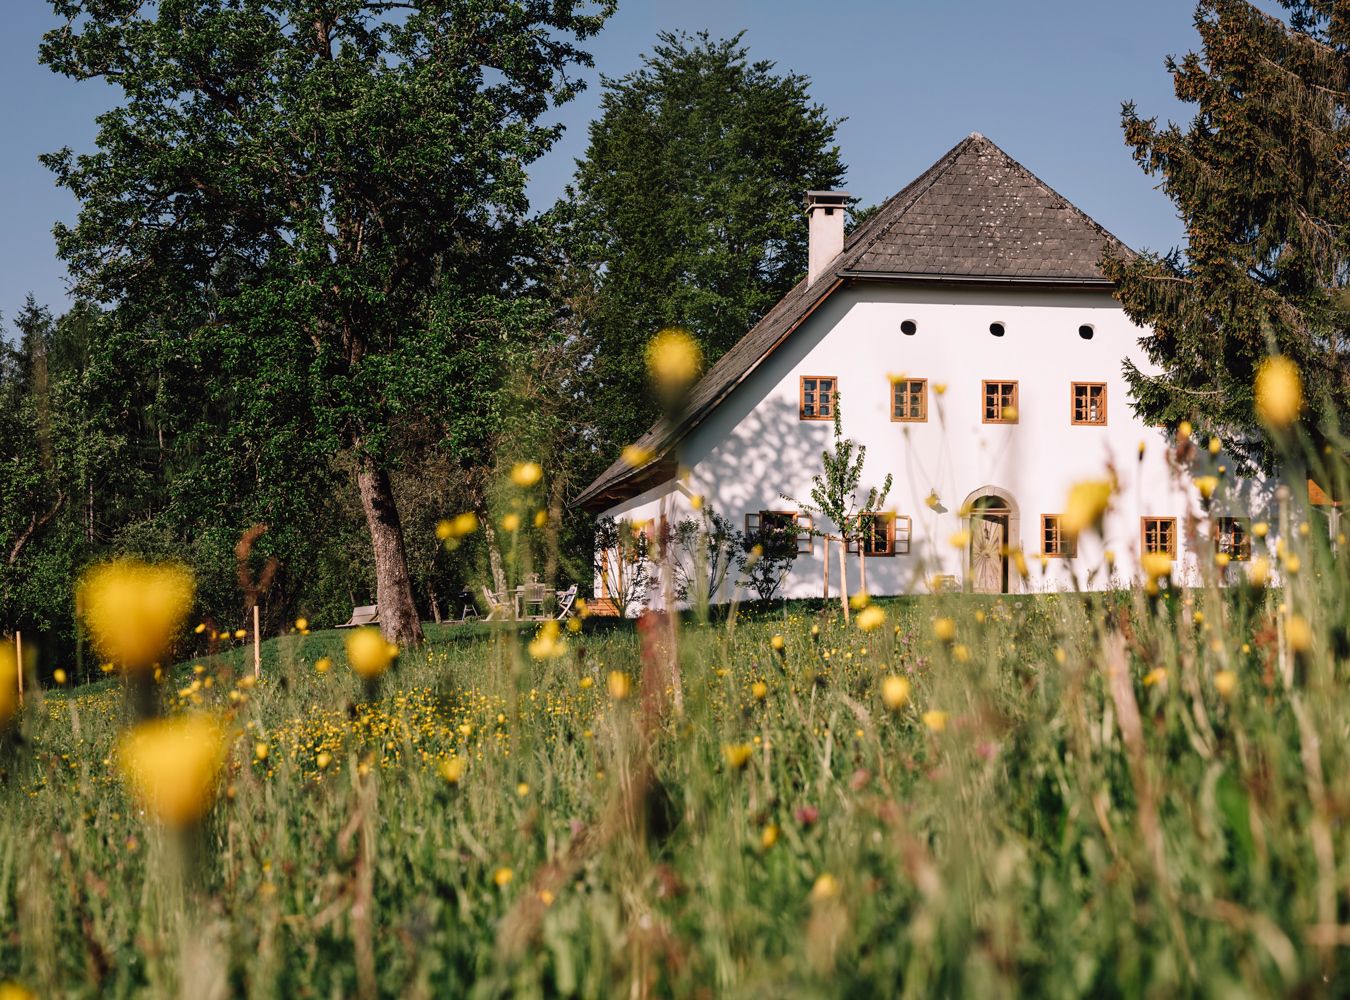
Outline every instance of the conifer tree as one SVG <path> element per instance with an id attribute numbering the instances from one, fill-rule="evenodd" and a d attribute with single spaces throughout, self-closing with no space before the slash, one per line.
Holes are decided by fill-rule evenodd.
<path id="1" fill-rule="evenodd" d="M 1160 373 L 1144 372 L 1128 361 L 1124 369 L 1141 418 L 1174 427 L 1184 420 L 1222 437 L 1229 450 L 1252 464 L 1273 469 L 1277 451 L 1255 415 L 1252 385 L 1257 368 L 1268 354 L 1285 354 L 1297 364 L 1304 382 L 1306 427 L 1323 450 L 1318 428 L 1344 422 L 1350 399 L 1350 321 L 1343 306 L 1350 269 L 1350 183 L 1346 158 L 1350 145 L 1350 0 L 1281 0 L 1292 14 L 1289 23 L 1263 13 L 1245 0 L 1201 0 L 1194 18 L 1202 49 L 1166 63 L 1179 98 L 1197 108 L 1188 127 L 1141 117 L 1131 102 L 1123 108 L 1124 139 L 1147 174 L 1158 176 L 1186 226 L 1187 244 L 1183 250 L 1104 261 L 1128 316 L 1154 331 L 1140 342 Z"/>

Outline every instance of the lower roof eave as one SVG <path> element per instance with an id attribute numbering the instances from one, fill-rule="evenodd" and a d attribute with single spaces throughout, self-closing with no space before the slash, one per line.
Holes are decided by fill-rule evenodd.
<path id="1" fill-rule="evenodd" d="M 993 284 L 1010 284 L 1046 287 L 1098 288 L 1106 291 L 1115 287 L 1114 282 L 1104 277 L 1092 277 L 946 274 L 919 272 L 890 272 L 843 270 L 837 272 L 840 277 L 857 280 L 898 281 L 919 283 L 988 285 Z"/>

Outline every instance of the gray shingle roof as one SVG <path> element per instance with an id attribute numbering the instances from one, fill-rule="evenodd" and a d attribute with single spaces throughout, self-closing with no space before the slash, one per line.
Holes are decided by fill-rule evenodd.
<path id="1" fill-rule="evenodd" d="M 697 425 L 832 293 L 849 279 L 983 281 L 1110 287 L 1098 264 L 1104 253 L 1131 255 L 1126 246 L 985 137 L 975 132 L 954 147 L 912 183 L 892 197 L 849 236 L 840 255 L 811 286 L 802 280 L 705 374 L 694 389 L 683 420 L 660 420 L 635 444 L 652 459 L 638 467 L 617 460 L 575 499 L 576 504 L 596 510 L 649 487 L 670 474 L 672 447 Z"/>

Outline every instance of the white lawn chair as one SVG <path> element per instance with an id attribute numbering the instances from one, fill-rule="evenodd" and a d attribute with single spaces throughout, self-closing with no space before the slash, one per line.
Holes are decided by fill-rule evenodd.
<path id="1" fill-rule="evenodd" d="M 555 617 L 559 620 L 566 618 L 570 613 L 578 592 L 578 585 L 574 584 L 565 591 L 557 591 L 556 596 L 558 604 L 558 611 Z"/>

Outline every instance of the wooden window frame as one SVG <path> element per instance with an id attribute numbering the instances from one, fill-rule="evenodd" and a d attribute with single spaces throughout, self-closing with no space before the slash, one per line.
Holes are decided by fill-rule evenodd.
<path id="1" fill-rule="evenodd" d="M 912 531 L 912 520 L 907 516 L 902 516 L 889 512 L 875 512 L 860 516 L 871 518 L 885 518 L 887 551 L 865 553 L 868 558 L 887 558 L 892 556 L 909 554 Z M 847 547 L 848 553 L 857 554 L 859 547 L 856 541 L 850 540 Z M 901 525 L 903 521 L 903 531 L 898 531 Z"/>
<path id="2" fill-rule="evenodd" d="M 1062 518 L 1063 514 L 1042 514 L 1041 519 L 1041 554 L 1051 558 L 1076 558 L 1076 540 L 1066 534 L 1059 523 Z M 1058 544 L 1056 550 L 1052 551 L 1046 546 L 1046 540 L 1049 535 L 1052 521 L 1054 525 L 1054 536 Z"/>
<path id="3" fill-rule="evenodd" d="M 836 376 L 810 376 L 802 375 L 799 379 L 799 420 L 806 421 L 832 421 L 835 409 L 834 402 L 838 388 L 838 380 Z M 817 412 L 813 415 L 806 414 L 805 393 L 805 383 L 809 380 L 817 383 L 815 391 L 816 397 L 815 408 Z M 830 403 L 829 412 L 820 414 L 819 383 L 822 381 L 829 381 L 831 385 L 830 392 Z"/>
<path id="4" fill-rule="evenodd" d="M 1214 523 L 1215 533 L 1214 541 L 1215 553 L 1227 553 L 1231 562 L 1247 562 L 1251 561 L 1252 549 L 1251 518 L 1224 515 L 1216 518 Z M 1225 523 L 1238 525 L 1241 536 L 1235 552 L 1232 548 L 1224 547 Z"/>
<path id="5" fill-rule="evenodd" d="M 1177 517 L 1141 516 L 1140 521 L 1140 556 L 1161 550 L 1148 548 L 1148 530 L 1149 522 L 1165 522 L 1169 525 L 1168 532 L 1168 547 L 1165 553 L 1174 560 L 1177 556 Z"/>
<path id="6" fill-rule="evenodd" d="M 1011 425 L 1019 423 L 1021 414 L 1020 399 L 1020 385 L 1018 380 L 996 379 L 982 381 L 981 412 L 983 424 L 1004 424 Z M 1002 414 L 1005 408 L 1003 401 L 1004 394 L 1000 388 L 999 395 L 999 410 L 1000 416 L 996 418 L 989 418 L 989 389 L 990 385 L 999 386 L 1012 386 L 1011 399 L 1007 405 L 1012 407 L 1017 415 L 1012 419 L 1003 418 Z"/>
<path id="7" fill-rule="evenodd" d="M 1108 390 L 1107 383 L 1101 382 L 1071 382 L 1070 410 L 1071 422 L 1072 426 L 1106 426 L 1108 422 Z M 1078 419 L 1078 395 L 1080 388 L 1089 392 L 1095 388 L 1101 389 L 1100 420 Z"/>
<path id="8" fill-rule="evenodd" d="M 744 515 L 745 535 L 749 540 L 757 537 L 765 515 L 791 518 L 795 527 L 799 529 L 797 536 L 797 547 L 798 555 L 811 555 L 814 550 L 814 536 L 810 533 L 813 527 L 813 518 L 796 511 L 763 509 L 756 512 L 748 512 Z M 752 518 L 756 521 L 752 526 Z"/>
<path id="9" fill-rule="evenodd" d="M 891 382 L 891 421 L 911 423 L 928 422 L 928 378 L 902 378 Z M 897 399 L 900 394 L 900 387 L 918 383 L 921 388 L 920 414 L 916 416 L 903 416 L 897 415 Z M 910 393 L 907 389 L 904 395 L 908 397 Z"/>

